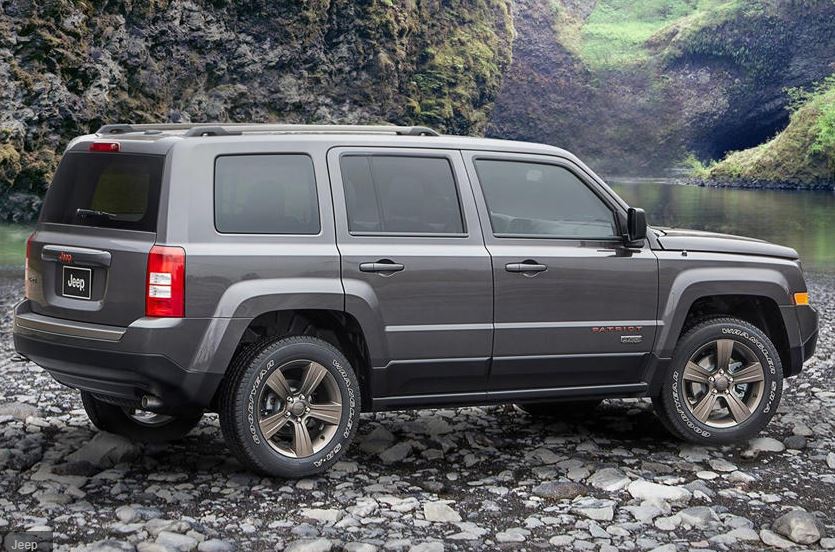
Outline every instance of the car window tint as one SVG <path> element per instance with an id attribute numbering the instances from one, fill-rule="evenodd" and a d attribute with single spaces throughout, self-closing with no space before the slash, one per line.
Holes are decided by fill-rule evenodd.
<path id="1" fill-rule="evenodd" d="M 65 155 L 49 188 L 41 217 L 41 222 L 113 228 L 153 232 L 157 231 L 157 219 L 164 160 L 164 156 L 121 153 L 86 153 L 70 152 Z"/>
<path id="2" fill-rule="evenodd" d="M 378 155 L 348 155 L 341 158 L 340 164 L 345 192 L 349 229 L 353 233 L 375 232 L 388 233 L 463 234 L 464 227 L 458 195 L 451 165 L 446 158 Z"/>
<path id="3" fill-rule="evenodd" d="M 564 167 L 549 164 L 493 160 L 476 160 L 475 164 L 490 215 L 493 233 L 498 236 L 534 236 L 589 239 L 614 237 L 617 233 L 613 213 L 599 197 L 573 173 Z"/>
<path id="4" fill-rule="evenodd" d="M 294 234 L 318 234 L 320 227 L 319 215 L 313 164 L 309 156 L 294 154 L 277 154 L 273 155 L 239 155 L 218 157 L 216 161 L 215 180 L 215 222 L 218 231 L 224 233 Z"/>

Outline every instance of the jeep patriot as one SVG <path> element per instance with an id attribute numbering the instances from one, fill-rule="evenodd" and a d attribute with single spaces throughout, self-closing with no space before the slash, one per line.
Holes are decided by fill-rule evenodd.
<path id="1" fill-rule="evenodd" d="M 94 426 L 144 442 L 182 438 L 207 411 L 217 411 L 229 449 L 250 468 L 272 476 L 301 477 L 324 471 L 346 453 L 363 411 L 511 403 L 533 415 L 563 416 L 589 410 L 605 398 L 650 397 L 663 424 L 677 437 L 707 445 L 735 442 L 758 433 L 778 409 L 784 378 L 797 375 L 816 347 L 817 321 L 795 250 L 757 240 L 705 232 L 648 227 L 642 210 L 630 207 L 574 155 L 549 145 L 441 135 L 425 127 L 210 124 L 109 125 L 69 143 L 46 197 L 37 227 L 26 244 L 25 300 L 15 308 L 14 341 L 17 352 L 46 369 L 58 382 L 77 389 Z"/>

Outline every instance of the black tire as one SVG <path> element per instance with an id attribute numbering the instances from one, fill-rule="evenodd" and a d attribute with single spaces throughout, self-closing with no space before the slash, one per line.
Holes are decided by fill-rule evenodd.
<path id="1" fill-rule="evenodd" d="M 783 373 L 780 357 L 773 343 L 760 329 L 745 321 L 729 317 L 707 319 L 690 328 L 680 339 L 675 349 L 670 367 L 664 378 L 660 394 L 653 398 L 654 409 L 665 427 L 676 437 L 703 445 L 719 445 L 739 442 L 754 436 L 764 428 L 776 412 L 782 395 Z M 718 342 L 728 340 L 735 342 L 730 348 L 733 355 L 731 362 L 741 366 L 746 362 L 741 360 L 743 353 L 752 355 L 749 365 L 760 364 L 762 379 L 750 385 L 762 385 L 757 393 L 745 387 L 740 390 L 743 399 L 756 405 L 748 405 L 739 418 L 733 413 L 729 401 L 721 396 L 732 392 L 736 387 L 732 378 L 730 390 L 718 388 L 718 383 L 689 383 L 685 374 L 693 357 L 703 351 L 709 352 L 713 344 L 717 343 L 715 357 L 718 361 Z M 708 390 L 701 395 L 703 399 L 714 389 L 720 400 L 717 404 L 720 412 L 724 409 L 727 418 L 733 425 L 718 427 L 720 420 L 707 423 L 696 416 L 695 411 L 701 401 L 688 399 L 688 385 L 693 385 Z M 727 374 L 737 377 L 730 369 Z M 728 381 L 724 380 L 721 387 L 725 387 Z M 715 413 L 717 406 L 710 410 Z"/>
<path id="2" fill-rule="evenodd" d="M 536 417 L 561 418 L 578 418 L 589 414 L 601 404 L 603 400 L 593 399 L 591 400 L 586 400 L 555 402 L 547 402 L 517 403 L 516 406 L 527 414 Z"/>
<path id="3" fill-rule="evenodd" d="M 244 465 L 263 474 L 285 478 L 300 478 L 324 472 L 346 453 L 355 435 L 359 420 L 361 400 L 358 381 L 349 362 L 339 350 L 324 340 L 306 336 L 266 339 L 241 352 L 233 361 L 220 398 L 220 425 L 228 446 Z M 279 396 L 267 382 L 276 372 L 298 363 L 303 371 L 316 365 L 327 370 L 315 392 L 324 385 L 329 388 L 324 390 L 339 395 L 330 404 L 341 404 L 339 420 L 329 425 L 315 418 L 314 413 L 302 414 L 297 419 L 290 411 L 293 405 Z M 283 423 L 280 431 L 291 431 L 290 451 L 283 451 L 274 438 L 266 438 L 261 423 L 266 417 L 285 413 L 292 419 Z M 298 450 L 296 436 L 301 424 L 314 426 L 311 431 L 306 430 L 312 453 L 299 457 L 288 456 Z M 306 377 L 303 372 L 299 379 L 286 378 L 290 397 L 296 397 L 295 403 L 307 402 L 301 393 L 305 383 L 298 380 Z M 263 413 L 264 396 L 272 399 L 275 407 L 269 414 Z M 314 397 L 308 396 L 309 408 L 315 410 Z M 320 431 L 319 435 L 313 435 L 318 426 Z M 274 437 L 282 438 L 282 433 L 277 433 Z"/>
<path id="4" fill-rule="evenodd" d="M 169 416 L 155 415 L 143 420 L 141 416 L 131 416 L 131 409 L 97 399 L 92 393 L 81 391 L 81 397 L 84 408 L 93 425 L 102 431 L 117 434 L 134 441 L 149 443 L 160 443 L 178 440 L 184 437 L 198 424 L 202 417 L 202 412 L 177 416 Z"/>

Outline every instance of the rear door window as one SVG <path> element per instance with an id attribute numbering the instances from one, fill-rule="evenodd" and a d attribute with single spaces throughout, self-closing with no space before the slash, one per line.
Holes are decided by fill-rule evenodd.
<path id="1" fill-rule="evenodd" d="M 215 224 L 218 231 L 224 233 L 278 234 L 318 234 L 320 229 L 319 211 L 313 162 L 309 156 L 301 154 L 260 154 L 256 155 L 234 155 L 217 157 L 215 169 Z"/>
<path id="2" fill-rule="evenodd" d="M 115 153 L 71 153 L 65 155 L 48 190 L 41 215 L 41 222 L 124 229 L 153 232 L 157 230 L 160 191 L 165 157 L 158 155 Z"/>
<path id="3" fill-rule="evenodd" d="M 383 155 L 346 155 L 341 158 L 340 165 L 346 198 L 349 230 L 353 234 L 374 233 L 399 234 L 460 235 L 465 232 L 460 204 L 452 168 L 448 159 L 441 157 L 430 157 Z"/>

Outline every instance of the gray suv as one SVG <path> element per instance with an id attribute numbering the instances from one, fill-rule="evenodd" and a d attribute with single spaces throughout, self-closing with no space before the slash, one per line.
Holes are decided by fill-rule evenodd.
<path id="1" fill-rule="evenodd" d="M 662 422 L 676 436 L 707 445 L 743 440 L 761 430 L 777 410 L 784 378 L 798 374 L 816 346 L 817 321 L 794 249 L 728 235 L 647 227 L 644 212 L 630 207 L 571 153 L 547 145 L 440 135 L 424 127 L 199 124 L 195 125 L 110 125 L 70 143 L 48 191 L 37 228 L 27 243 L 26 298 L 15 310 L 14 341 L 18 352 L 49 371 L 59 382 L 80 390 L 85 410 L 98 428 L 148 442 L 184 436 L 207 410 L 217 412 L 230 450 L 252 469 L 275 476 L 300 477 L 326 470 L 348 449 L 362 412 L 512 402 L 530 414 L 560 416 L 586 411 L 608 397 L 651 397 Z"/>

